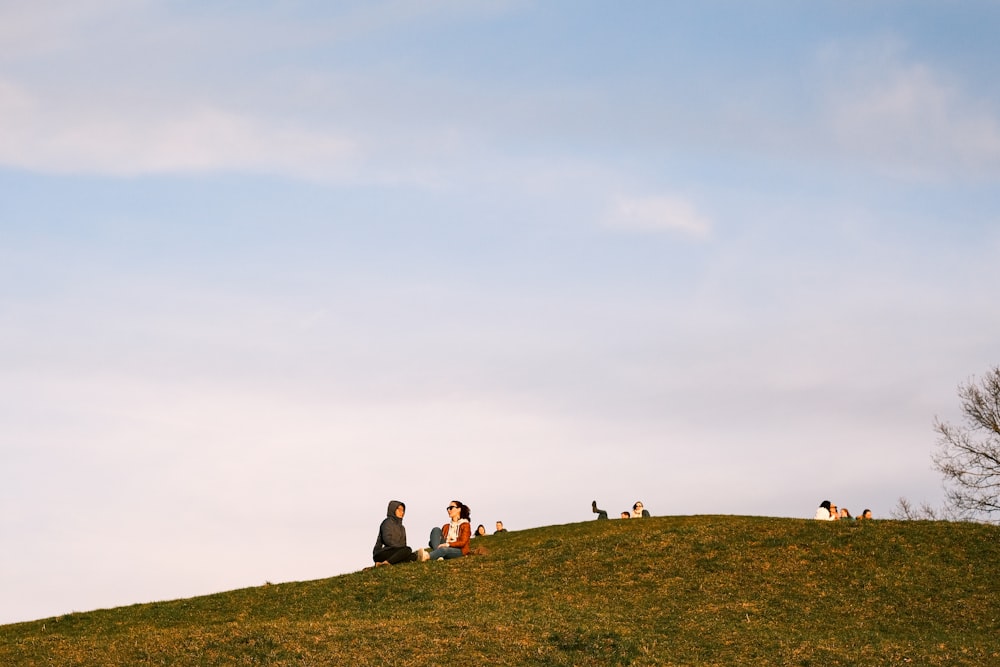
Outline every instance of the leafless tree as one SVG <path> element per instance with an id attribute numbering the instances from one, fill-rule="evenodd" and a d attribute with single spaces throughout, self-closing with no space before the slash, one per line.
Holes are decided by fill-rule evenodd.
<path id="1" fill-rule="evenodd" d="M 939 436 L 936 450 L 932 458 L 935 468 L 945 476 L 947 506 L 958 516 L 996 521 L 1000 516 L 1000 366 L 991 369 L 978 383 L 975 378 L 959 386 L 958 395 L 962 402 L 964 423 L 958 427 L 936 418 L 934 427 Z"/>
<path id="2" fill-rule="evenodd" d="M 946 508 L 936 509 L 926 502 L 922 502 L 918 507 L 904 497 L 900 497 L 895 507 L 891 510 L 890 515 L 893 519 L 906 520 L 959 520 L 962 518 L 956 516 Z"/>

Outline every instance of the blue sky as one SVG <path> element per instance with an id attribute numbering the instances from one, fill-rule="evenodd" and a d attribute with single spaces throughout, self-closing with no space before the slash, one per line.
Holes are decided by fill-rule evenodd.
<path id="1" fill-rule="evenodd" d="M 4 535 L 0 622 L 338 574 L 365 567 L 388 499 L 404 500 L 411 544 L 420 546 L 452 498 L 471 505 L 474 523 L 519 528 L 589 520 L 591 499 L 615 513 L 640 498 L 654 514 L 757 514 L 806 518 L 822 499 L 887 517 L 899 497 L 938 504 L 941 480 L 930 466 L 934 417 L 959 420 L 956 386 L 1000 363 L 1000 107 L 997 3 L 335 2 L 183 2 L 88 0 L 0 4 L 0 533 Z"/>

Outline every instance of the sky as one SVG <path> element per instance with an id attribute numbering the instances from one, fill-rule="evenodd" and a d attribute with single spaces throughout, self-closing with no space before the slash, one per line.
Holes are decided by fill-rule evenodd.
<path id="1" fill-rule="evenodd" d="M 1000 45 L 1000 2 L 809 2 L 377 1 L 0 0 L 0 623 L 344 574 L 366 567 L 389 499 L 405 501 L 409 543 L 421 547 L 452 499 L 470 505 L 473 525 L 501 520 L 512 530 L 593 520 L 592 499 L 614 515 L 641 499 L 653 515 L 726 514 L 810 518 L 821 500 L 888 518 L 900 497 L 937 506 L 945 494 L 931 463 L 935 419 L 961 423 L 957 386 L 1000 364 Z"/>

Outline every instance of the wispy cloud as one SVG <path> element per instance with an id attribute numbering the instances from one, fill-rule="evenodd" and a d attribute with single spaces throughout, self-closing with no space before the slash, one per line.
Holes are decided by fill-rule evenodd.
<path id="1" fill-rule="evenodd" d="M 0 163 L 8 166 L 46 172 L 67 173 L 91 172 L 118 175 L 222 169 L 293 174 L 317 179 L 347 173 L 350 161 L 357 155 L 356 142 L 333 131 L 280 125 L 276 122 L 217 107 L 187 105 L 155 111 L 116 107 L 74 108 L 58 97 L 44 99 L 15 84 L 0 81 Z"/>
<path id="2" fill-rule="evenodd" d="M 47 54 L 72 52 L 79 47 L 82 40 L 90 40 L 97 44 L 108 36 L 109 26 L 120 22 L 121 17 L 147 10 L 151 4 L 145 0 L 80 0 L 73 2 L 63 2 L 56 0 L 38 0 L 31 3 L 4 3 L 0 8 L 0 62 Z"/>
<path id="3" fill-rule="evenodd" d="M 639 197 L 619 197 L 614 203 L 603 221 L 606 226 L 615 229 L 639 232 L 673 232 L 699 239 L 708 239 L 712 229 L 711 220 L 697 209 L 691 201 L 677 195 L 656 195 Z"/>
<path id="4" fill-rule="evenodd" d="M 937 180 L 954 176 L 956 171 L 974 177 L 992 179 L 1000 178 L 1000 111 L 986 99 L 963 87 L 958 77 L 944 69 L 906 58 L 900 46 L 894 43 L 880 49 L 864 50 L 869 56 L 863 63 L 839 53 L 832 57 L 838 80 L 829 84 L 827 102 L 827 122 L 839 148 L 903 177 Z"/>

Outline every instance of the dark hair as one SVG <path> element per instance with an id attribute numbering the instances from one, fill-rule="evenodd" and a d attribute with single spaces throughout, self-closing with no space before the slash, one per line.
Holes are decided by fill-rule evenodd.
<path id="1" fill-rule="evenodd" d="M 468 520 L 470 519 L 470 511 L 469 507 L 460 501 L 456 500 L 452 500 L 451 502 L 460 507 L 460 518 Z"/>
<path id="2" fill-rule="evenodd" d="M 477 535 L 481 534 L 485 535 L 486 534 L 486 530 L 484 525 L 483 524 L 479 524 L 476 530 Z M 479 533 L 481 529 L 482 533 Z"/>
<path id="3" fill-rule="evenodd" d="M 822 507 L 830 511 L 831 507 L 831 503 L 829 500 L 825 500 L 821 502 L 820 507 Z"/>

